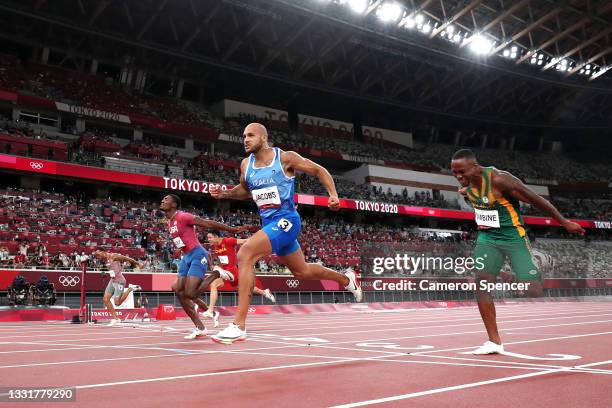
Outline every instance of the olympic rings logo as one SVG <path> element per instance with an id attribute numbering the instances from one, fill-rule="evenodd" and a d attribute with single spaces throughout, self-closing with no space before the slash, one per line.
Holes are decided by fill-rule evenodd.
<path id="1" fill-rule="evenodd" d="M 30 167 L 35 170 L 41 170 L 44 166 L 44 164 L 40 162 L 30 162 Z"/>
<path id="2" fill-rule="evenodd" d="M 61 275 L 59 279 L 59 283 L 60 283 L 64 286 L 68 286 L 73 287 L 80 283 L 80 277 L 76 276 L 65 276 Z"/>
<path id="3" fill-rule="evenodd" d="M 256 308 L 251 307 L 251 308 L 248 309 L 248 313 L 254 313 L 256 312 Z"/>
<path id="4" fill-rule="evenodd" d="M 297 280 L 288 279 L 286 282 L 287 286 L 291 288 L 295 288 L 299 286 L 299 281 Z"/>

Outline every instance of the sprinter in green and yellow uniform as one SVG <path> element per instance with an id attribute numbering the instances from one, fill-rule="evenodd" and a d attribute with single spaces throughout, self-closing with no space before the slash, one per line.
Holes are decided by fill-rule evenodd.
<path id="1" fill-rule="evenodd" d="M 510 173 L 491 167 L 483 167 L 479 165 L 473 152 L 467 149 L 461 149 L 452 156 L 451 167 L 453 175 L 461 185 L 459 192 L 468 198 L 475 210 L 475 219 L 479 229 L 474 255 L 474 259 L 481 258 L 484 267 L 476 272 L 476 281 L 478 289 L 480 281 L 494 282 L 503 265 L 505 257 L 509 258 L 512 267 L 519 281 L 529 282 L 528 296 L 539 296 L 542 292 L 542 283 L 540 274 L 532 259 L 531 249 L 520 210 L 519 201 L 529 203 L 552 217 L 570 233 L 585 234 L 581 226 L 564 218 L 551 203 L 531 190 Z M 476 350 L 472 354 L 493 354 L 503 352 L 503 346 L 497 329 L 495 307 L 489 291 L 477 290 L 477 299 L 479 310 L 487 331 L 489 340 Z"/>

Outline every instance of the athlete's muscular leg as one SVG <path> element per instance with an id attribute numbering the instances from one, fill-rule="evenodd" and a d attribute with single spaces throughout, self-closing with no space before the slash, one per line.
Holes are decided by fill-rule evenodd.
<path id="1" fill-rule="evenodd" d="M 111 293 L 106 293 L 106 291 L 103 297 L 103 302 L 105 306 L 111 315 L 113 319 L 119 319 L 116 312 L 110 299 L 112 295 Z"/>
<path id="2" fill-rule="evenodd" d="M 181 298 L 181 297 L 185 297 L 184 290 L 184 282 L 185 278 L 180 276 L 179 276 L 175 282 L 172 286 L 172 289 L 175 293 L 179 299 L 180 302 Z M 198 305 L 201 310 L 203 311 L 207 310 L 207 306 L 205 302 L 199 298 L 195 298 L 197 299 L 193 299 L 193 302 Z"/>
<path id="3" fill-rule="evenodd" d="M 523 291 L 522 296 L 527 297 L 538 297 L 542 295 L 543 291 L 543 287 L 544 271 L 536 266 L 534 263 L 528 240 L 525 238 L 523 242 L 517 243 L 512 249 L 507 251 L 506 253 L 509 258 L 513 269 L 516 273 L 518 282 L 524 283 L 528 284 L 527 289 Z"/>
<path id="4" fill-rule="evenodd" d="M 238 309 L 235 318 L 234 323 L 244 330 L 247 315 L 252 296 L 255 280 L 254 265 L 260 259 L 272 253 L 272 249 L 270 241 L 266 233 L 262 229 L 252 236 L 242 245 L 237 254 L 237 258 L 239 273 L 239 282 L 238 286 L 239 300 Z"/>
<path id="5" fill-rule="evenodd" d="M 490 283 L 494 283 L 495 279 L 492 274 L 485 272 L 476 272 L 476 284 L 477 286 L 476 295 L 478 307 L 490 341 L 497 344 L 502 344 L 499 334 L 496 319 L 496 310 L 490 291 L 480 289 L 480 281 L 483 280 Z"/>
<path id="6" fill-rule="evenodd" d="M 124 291 L 120 297 L 116 298 L 115 303 L 116 306 L 118 306 L 122 304 L 133 290 L 132 288 L 129 288 L 125 290 Z"/>
<path id="7" fill-rule="evenodd" d="M 176 295 L 180 302 L 182 306 L 183 305 L 185 301 L 186 297 L 184 289 L 185 281 L 186 278 L 182 276 L 178 276 L 176 280 L 173 284 L 171 288 Z M 205 304 L 204 302 L 196 302 L 200 307 L 200 303 Z"/>
<path id="8" fill-rule="evenodd" d="M 194 303 L 198 298 L 198 289 L 202 281 L 199 277 L 195 276 L 186 276 L 184 283 L 184 290 L 179 297 L 179 301 L 180 301 L 183 308 L 194 324 L 199 330 L 204 330 L 204 325 L 194 307 Z"/>
<path id="9" fill-rule="evenodd" d="M 184 296 L 179 296 L 179 301 L 182 307 L 190 318 L 196 327 L 200 330 L 204 330 L 205 328 L 204 324 L 203 324 L 194 308 L 194 304 L 192 300 L 188 298 Z"/>
<path id="10" fill-rule="evenodd" d="M 171 287 L 172 291 L 178 296 L 181 291 L 183 291 L 185 277 L 181 276 L 177 276 L 177 278 Z"/>
<path id="11" fill-rule="evenodd" d="M 224 286 L 224 282 L 222 278 L 218 278 L 213 281 L 213 282 L 210 287 L 210 299 L 209 308 L 212 313 L 214 313 L 215 306 L 218 299 L 218 289 L 219 289 Z"/>
<path id="12" fill-rule="evenodd" d="M 205 292 L 215 280 L 220 279 L 220 274 L 217 270 L 213 270 L 208 272 L 207 273 L 197 289 L 197 296 L 198 296 Z"/>
<path id="13" fill-rule="evenodd" d="M 197 306 L 198 304 L 198 309 L 199 311 L 204 312 L 207 310 L 208 310 L 208 306 L 206 304 L 201 298 L 197 297 L 193 301 Z"/>
<path id="14" fill-rule="evenodd" d="M 315 263 L 306 263 L 301 248 L 289 255 L 279 257 L 280 262 L 287 266 L 295 277 L 299 279 L 310 280 L 331 280 L 337 282 L 343 286 L 348 286 L 350 282 L 349 278 L 343 274 Z"/>
<path id="15" fill-rule="evenodd" d="M 257 295 L 264 296 L 265 294 L 264 295 L 264 290 L 261 289 L 256 286 L 254 286 L 253 291 L 253 293 Z"/>

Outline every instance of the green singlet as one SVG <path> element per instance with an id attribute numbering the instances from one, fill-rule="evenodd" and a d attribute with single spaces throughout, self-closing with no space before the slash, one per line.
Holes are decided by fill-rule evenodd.
<path id="1" fill-rule="evenodd" d="M 519 280 L 540 280 L 540 274 L 532 259 L 531 246 L 525 230 L 522 216 L 520 210 L 519 201 L 513 198 L 508 199 L 504 195 L 495 198 L 491 184 L 491 179 L 493 171 L 493 167 L 483 167 L 482 184 L 479 189 L 469 186 L 467 192 L 467 196 L 474 208 L 476 221 L 479 228 L 476 246 L 474 252 L 474 258 L 481 258 L 484 265 L 482 272 L 487 272 L 496 277 L 504 262 L 507 255 L 511 265 Z"/>

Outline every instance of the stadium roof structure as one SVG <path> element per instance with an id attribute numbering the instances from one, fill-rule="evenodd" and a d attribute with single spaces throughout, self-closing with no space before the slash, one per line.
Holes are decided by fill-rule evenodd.
<path id="1" fill-rule="evenodd" d="M 612 123 L 612 1 L 608 0 L 290 0 L 148 0 L 132 1 L 98 0 L 0 0 L 0 39 L 62 52 L 78 66 L 79 59 L 94 58 L 121 66 L 133 64 L 161 77 L 183 78 L 197 84 L 225 82 L 228 95 L 260 95 L 260 103 L 274 103 L 273 99 L 290 100 L 296 94 L 328 95 L 368 106 L 384 106 L 386 111 L 395 116 L 422 114 L 509 125 L 572 129 L 577 128 L 609 129 Z M 270 83 L 276 84 L 272 92 L 264 91 Z"/>

